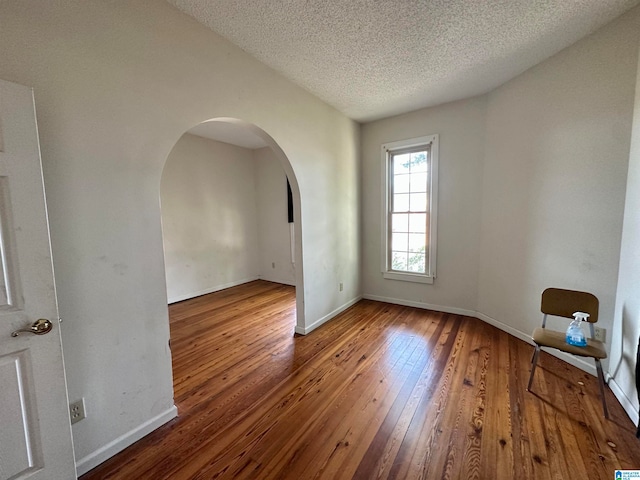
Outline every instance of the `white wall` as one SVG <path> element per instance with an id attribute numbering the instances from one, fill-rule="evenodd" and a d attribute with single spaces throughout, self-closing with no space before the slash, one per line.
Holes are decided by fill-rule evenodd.
<path id="1" fill-rule="evenodd" d="M 259 244 L 258 248 L 259 266 L 259 277 L 265 280 L 291 285 L 295 285 L 295 271 L 291 256 L 291 240 L 290 227 L 288 221 L 287 178 L 280 164 L 270 148 L 262 148 L 253 151 L 255 161 L 256 177 L 256 192 Z"/>
<path id="2" fill-rule="evenodd" d="M 252 150 L 185 133 L 180 139 L 170 153 L 163 171 L 160 191 L 161 195 L 163 235 L 168 302 L 171 303 L 254 280 L 259 277 L 258 226 L 256 183 L 256 171 Z"/>
<path id="3" fill-rule="evenodd" d="M 481 184 L 485 126 L 486 98 L 480 97 L 422 110 L 366 124 L 362 128 L 363 162 L 362 178 L 363 182 L 363 291 L 365 296 L 455 311 L 466 310 L 475 311 L 477 299 L 479 240 L 481 201 Z M 381 145 L 387 142 L 412 138 L 436 133 L 440 135 L 439 142 L 439 199 L 437 251 L 437 277 L 432 285 L 384 279 L 381 272 L 382 259 L 381 234 L 382 210 Z"/>
<path id="4" fill-rule="evenodd" d="M 640 334 L 640 167 L 640 66 L 639 64 L 636 86 L 632 139 L 630 152 L 623 228 L 613 332 L 611 344 L 609 370 L 613 377 L 609 382 L 631 418 L 638 423 L 638 399 L 635 386 L 636 353 Z"/>
<path id="5" fill-rule="evenodd" d="M 479 312 L 527 336 L 540 322 L 540 294 L 548 286 L 590 291 L 600 299 L 600 323 L 611 333 L 616 287 L 638 50 L 638 33 L 640 29 L 640 10 L 636 9 L 488 94 L 484 171 L 478 305 Z M 557 328 L 566 328 L 565 324 L 557 323 Z"/>
<path id="6" fill-rule="evenodd" d="M 359 293 L 359 126 L 162 0 L 138 0 L 115 2 L 92 0 L 57 2 L 27 0 L 0 3 L 0 78 L 34 87 L 36 100 L 60 311 L 63 318 L 63 340 L 70 398 L 86 398 L 88 417 L 73 426 L 76 454 L 82 472 L 174 415 L 159 196 L 161 172 L 168 154 L 183 133 L 204 120 L 223 116 L 242 119 L 263 129 L 276 141 L 291 163 L 283 168 L 301 193 L 298 226 L 302 229 L 299 276 L 299 328 L 309 328 L 355 299 Z M 339 281 L 345 282 L 345 292 L 336 292 Z"/>

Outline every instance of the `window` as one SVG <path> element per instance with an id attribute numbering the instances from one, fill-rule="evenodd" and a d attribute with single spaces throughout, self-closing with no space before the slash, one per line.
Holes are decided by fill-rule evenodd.
<path id="1" fill-rule="evenodd" d="M 438 154 L 438 134 L 403 141 L 388 143 L 382 146 L 383 166 L 384 211 L 383 228 L 383 265 L 382 270 L 384 278 L 425 283 L 432 283 L 435 277 L 436 252 L 437 184 Z"/>

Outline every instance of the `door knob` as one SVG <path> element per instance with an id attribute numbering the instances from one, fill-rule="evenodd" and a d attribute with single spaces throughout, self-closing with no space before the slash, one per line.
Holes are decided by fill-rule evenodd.
<path id="1" fill-rule="evenodd" d="M 38 335 L 42 335 L 52 331 L 53 325 L 49 320 L 45 319 L 38 319 L 29 327 L 24 329 L 20 329 L 13 332 L 11 334 L 12 337 L 17 337 L 21 332 L 28 333 L 32 333 Z"/>

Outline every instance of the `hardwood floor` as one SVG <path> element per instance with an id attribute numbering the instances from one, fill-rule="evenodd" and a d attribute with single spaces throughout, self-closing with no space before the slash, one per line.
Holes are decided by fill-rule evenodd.
<path id="1" fill-rule="evenodd" d="M 477 319 L 369 301 L 361 302 L 307 336 L 294 336 L 295 296 L 293 287 L 258 281 L 170 306 L 175 398 L 180 416 L 87 474 L 81 480 L 106 479 L 376 479 L 612 479 L 616 468 L 640 468 L 640 441 L 635 438 L 635 428 L 609 390 L 606 391 L 612 419 L 603 419 L 596 378 L 542 353 L 532 393 L 525 392 L 533 347 Z"/>

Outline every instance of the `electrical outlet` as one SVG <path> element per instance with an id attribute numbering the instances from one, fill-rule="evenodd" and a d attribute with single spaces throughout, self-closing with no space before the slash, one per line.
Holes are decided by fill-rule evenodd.
<path id="1" fill-rule="evenodd" d="M 339 284 L 339 291 L 341 291 L 342 293 L 343 289 L 343 284 L 341 281 Z"/>
<path id="2" fill-rule="evenodd" d="M 276 265 L 275 262 L 272 262 L 272 267 L 274 270 Z"/>
<path id="3" fill-rule="evenodd" d="M 594 338 L 602 342 L 606 342 L 606 328 L 594 327 Z"/>
<path id="4" fill-rule="evenodd" d="M 81 399 L 69 405 L 71 421 L 71 424 L 74 424 L 85 418 L 86 418 L 84 400 L 82 397 Z"/>

